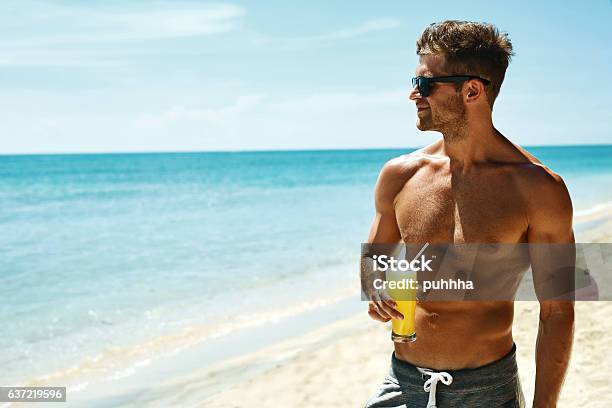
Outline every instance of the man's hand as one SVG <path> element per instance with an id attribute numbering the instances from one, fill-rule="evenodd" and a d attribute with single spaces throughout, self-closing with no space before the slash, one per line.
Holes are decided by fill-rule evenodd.
<path id="1" fill-rule="evenodd" d="M 398 320 L 402 320 L 403 316 L 397 309 L 397 304 L 385 291 L 381 290 L 370 295 L 373 300 L 369 302 L 368 313 L 371 318 L 383 322 L 387 322 L 393 318 Z"/>

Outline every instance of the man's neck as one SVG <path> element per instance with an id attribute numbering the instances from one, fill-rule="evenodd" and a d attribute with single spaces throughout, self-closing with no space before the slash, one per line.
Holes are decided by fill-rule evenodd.
<path id="1" fill-rule="evenodd" d="M 449 132 L 443 132 L 442 153 L 450 158 L 452 168 L 460 168 L 466 170 L 476 163 L 480 163 L 489 161 L 499 147 L 501 134 L 493 127 L 492 121 L 488 120 L 475 123 L 468 123 L 465 127 Z"/>

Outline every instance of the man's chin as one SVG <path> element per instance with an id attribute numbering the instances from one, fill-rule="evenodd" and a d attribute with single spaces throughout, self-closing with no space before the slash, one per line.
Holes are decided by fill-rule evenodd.
<path id="1" fill-rule="evenodd" d="M 431 123 L 426 122 L 419 119 L 417 119 L 416 124 L 417 129 L 424 131 L 432 130 L 432 128 Z"/>

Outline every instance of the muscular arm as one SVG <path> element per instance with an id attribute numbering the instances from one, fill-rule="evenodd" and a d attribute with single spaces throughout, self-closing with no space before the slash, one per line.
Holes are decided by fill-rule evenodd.
<path id="1" fill-rule="evenodd" d="M 557 402 L 569 363 L 573 339 L 574 321 L 574 303 L 571 296 L 562 301 L 563 293 L 573 295 L 573 275 L 575 260 L 574 236 L 572 228 L 572 207 L 569 195 L 562 180 L 554 174 L 548 173 L 536 185 L 537 193 L 532 195 L 529 213 L 529 222 L 528 239 L 530 246 L 530 255 L 535 288 L 540 303 L 539 326 L 536 347 L 536 374 L 533 407 L 538 408 L 556 407 Z"/>
<path id="2" fill-rule="evenodd" d="M 392 160 L 384 166 L 379 176 L 375 189 L 375 216 L 371 226 L 368 238 L 368 243 L 385 243 L 392 244 L 400 242 L 401 236 L 395 215 L 394 200 L 403 185 L 401 182 L 401 170 L 398 164 L 394 164 Z"/>
<path id="3" fill-rule="evenodd" d="M 376 212 L 371 226 L 367 242 L 371 244 L 395 244 L 402 241 L 395 214 L 394 201 L 398 193 L 403 187 L 406 180 L 407 170 L 406 165 L 402 163 L 402 158 L 392 160 L 385 164 L 379 176 L 375 189 L 375 208 Z M 392 318 L 402 318 L 401 313 L 396 310 L 396 303 L 384 292 L 378 292 L 370 296 L 368 312 L 371 318 L 384 322 L 388 321 Z M 362 287 L 370 287 L 374 277 L 373 275 L 364 276 L 364 268 L 362 268 Z"/>

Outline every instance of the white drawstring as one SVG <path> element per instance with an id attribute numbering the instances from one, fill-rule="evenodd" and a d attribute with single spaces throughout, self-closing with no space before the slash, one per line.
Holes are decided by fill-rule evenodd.
<path id="1" fill-rule="evenodd" d="M 439 381 L 448 386 L 452 383 L 452 377 L 449 373 L 445 372 L 435 372 L 429 369 L 417 367 L 418 371 L 422 373 L 430 376 L 430 378 L 426 380 L 423 387 L 425 392 L 429 392 L 429 400 L 426 408 L 436 408 L 436 388 Z"/>

